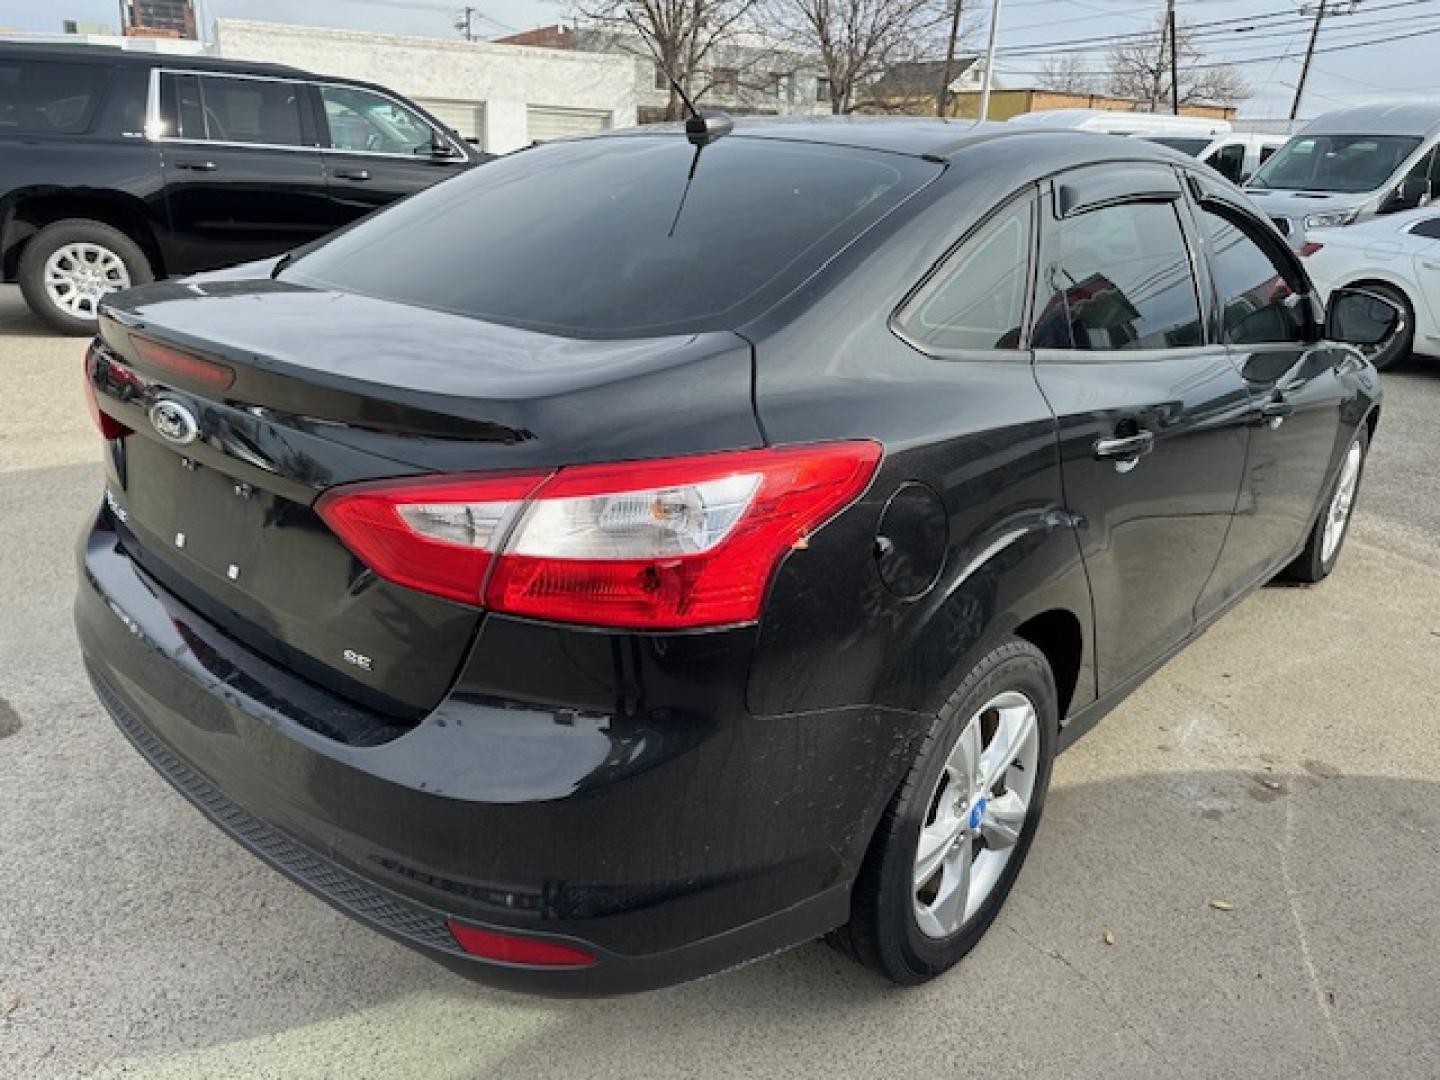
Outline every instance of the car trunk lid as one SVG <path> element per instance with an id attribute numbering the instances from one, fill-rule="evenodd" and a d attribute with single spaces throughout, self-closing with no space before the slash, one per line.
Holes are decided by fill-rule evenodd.
<path id="1" fill-rule="evenodd" d="M 747 342 L 726 332 L 628 341 L 584 341 L 512 329 L 460 316 L 281 282 L 198 279 L 131 290 L 107 303 L 86 370 L 102 410 L 134 433 L 113 443 L 107 500 L 126 550 L 153 578 L 251 648 L 331 690 L 393 715 L 415 718 L 437 705 L 453 683 L 483 614 L 478 607 L 420 593 L 376 577 L 343 545 L 315 511 L 316 499 L 341 484 L 439 473 L 553 469 L 568 464 L 759 446 L 762 441 L 751 406 L 751 357 Z"/>

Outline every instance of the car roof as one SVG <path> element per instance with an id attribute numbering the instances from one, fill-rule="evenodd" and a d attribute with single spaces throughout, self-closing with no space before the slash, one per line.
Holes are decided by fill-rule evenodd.
<path id="1" fill-rule="evenodd" d="M 936 161 L 951 161 L 982 145 L 1006 146 L 1033 156 L 1041 174 L 1092 162 L 1149 160 L 1194 166 L 1193 159 L 1161 145 L 1143 140 L 1072 129 L 1014 126 L 1003 123 L 935 118 L 854 115 L 827 117 L 735 117 L 732 137 L 814 143 L 910 155 Z M 589 138 L 628 137 L 682 132 L 681 123 L 666 123 L 610 131 Z"/>
<path id="2" fill-rule="evenodd" d="M 0 39 L 0 57 L 82 62 L 97 62 L 152 67 L 174 67 L 189 70 L 216 71 L 312 78 L 312 74 L 304 70 L 277 64 L 226 59 L 200 54 L 163 52 L 147 49 L 132 49 L 112 45 L 9 41 Z"/>
<path id="3" fill-rule="evenodd" d="M 1440 102 L 1409 102 L 1411 103 L 1366 105 L 1338 110 L 1319 116 L 1302 130 L 1301 134 L 1392 135 L 1425 136 L 1440 127 Z"/>

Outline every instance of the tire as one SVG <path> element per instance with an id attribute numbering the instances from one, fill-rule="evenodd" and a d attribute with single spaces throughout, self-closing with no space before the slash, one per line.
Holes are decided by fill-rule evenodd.
<path id="1" fill-rule="evenodd" d="M 1043 654 L 1028 642 L 1010 638 L 984 657 L 948 699 L 902 785 L 882 817 L 853 889 L 850 922 L 831 938 L 840 949 L 895 983 L 914 986 L 950 969 L 972 949 L 992 923 L 1019 874 L 1040 820 L 1051 774 L 1058 728 L 1057 696 L 1052 672 Z M 1016 752 L 999 772 L 982 751 L 978 760 L 997 780 L 992 784 L 957 786 L 954 765 L 968 774 L 967 764 L 976 760 L 971 732 L 990 753 L 1003 732 Z M 968 860 L 971 900 L 962 906 L 953 887 Z M 1022 716 L 1027 705 L 1033 722 L 1031 739 L 1014 737 L 1027 726 Z M 948 821 L 960 830 L 954 841 L 935 842 L 948 831 Z M 923 867 L 917 864 L 923 840 L 929 856 Z M 933 862 L 935 874 L 915 884 Z"/>
<path id="2" fill-rule="evenodd" d="M 1383 297 L 1398 307 L 1404 314 L 1405 328 L 1387 348 L 1369 358 L 1378 371 L 1384 371 L 1408 362 L 1413 352 L 1415 325 L 1414 309 L 1407 296 L 1399 289 L 1384 283 L 1374 282 L 1354 286 Z"/>
<path id="3" fill-rule="evenodd" d="M 18 282 L 29 308 L 47 325 L 63 334 L 88 336 L 96 333 L 98 300 L 106 292 L 150 282 L 154 277 L 150 262 L 137 244 L 120 230 L 99 221 L 78 218 L 60 220 L 42 228 L 25 246 L 18 264 Z M 52 292 L 50 278 L 57 273 L 63 280 L 55 286 L 61 297 Z M 74 297 L 68 305 L 62 297 Z"/>
<path id="4" fill-rule="evenodd" d="M 1285 579 L 1310 584 L 1318 583 L 1330 575 L 1337 564 L 1347 536 L 1354 505 L 1362 480 L 1370 442 L 1369 424 L 1362 423 L 1343 456 L 1334 480 L 1327 491 L 1325 501 L 1300 556 L 1281 573 Z M 1336 521 L 1339 512 L 1338 532 L 1327 545 L 1329 526 Z M 1356 453 L 1353 478 L 1347 472 Z M 1339 510 L 1344 495 L 1343 511 Z"/>

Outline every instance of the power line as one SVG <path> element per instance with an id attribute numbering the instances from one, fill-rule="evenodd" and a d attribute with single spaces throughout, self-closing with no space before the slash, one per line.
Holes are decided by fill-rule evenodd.
<path id="1" fill-rule="evenodd" d="M 1300 26 L 1309 27 L 1309 19 L 1299 19 L 1292 11 L 1240 19 L 1236 18 L 1186 24 L 1182 27 L 1188 38 L 1204 41 L 1227 39 L 1236 34 L 1247 34 L 1247 42 L 1287 36 Z M 1157 30 L 1144 32 L 1093 36 L 1088 38 L 1075 38 L 1005 47 L 996 50 L 1002 56 L 1052 55 L 1060 53 L 1095 51 L 1099 48 L 1122 44 L 1138 44 L 1155 40 Z M 1260 27 L 1252 31 L 1233 29 L 1220 30 L 1215 28 L 1225 24 L 1252 23 L 1261 18 L 1275 18 L 1283 14 L 1291 20 L 1291 24 Z M 1398 0 L 1367 9 L 1367 15 L 1403 8 L 1434 4 L 1438 0 Z M 1354 31 L 1406 21 L 1413 15 L 1383 20 L 1360 20 L 1347 27 L 1337 28 L 1336 32 Z"/>
<path id="2" fill-rule="evenodd" d="M 1321 55 L 1352 50 L 1391 42 L 1409 40 L 1419 37 L 1440 33 L 1440 24 L 1430 27 L 1368 40 L 1316 48 L 1313 55 Z M 1201 70 L 1261 63 L 1269 63 L 1278 59 L 1284 59 L 1286 54 L 1281 54 L 1231 59 L 1187 65 L 1187 70 Z M 1044 75 L 1045 71 L 1033 70 L 1018 70 L 1010 69 L 1005 73 L 1011 75 Z"/>

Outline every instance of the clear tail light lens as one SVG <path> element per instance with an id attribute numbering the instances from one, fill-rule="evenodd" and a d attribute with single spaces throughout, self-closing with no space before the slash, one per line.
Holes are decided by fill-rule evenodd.
<path id="1" fill-rule="evenodd" d="M 430 592 L 502 612 L 587 625 L 649 629 L 678 629 L 748 622 L 758 618 L 771 575 L 785 553 L 865 492 L 881 457 L 881 448 L 874 442 L 849 442 L 563 469 L 552 476 L 432 480 L 345 489 L 322 498 L 318 510 L 353 551 L 381 576 Z"/>

